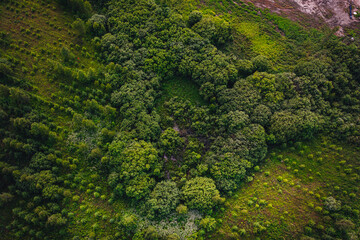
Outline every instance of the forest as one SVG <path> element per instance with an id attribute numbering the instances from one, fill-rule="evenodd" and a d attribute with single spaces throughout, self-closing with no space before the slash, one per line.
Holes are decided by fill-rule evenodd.
<path id="1" fill-rule="evenodd" d="M 357 240 L 360 236 L 360 28 L 346 28 L 344 37 L 334 35 L 337 30 L 324 25 L 316 28 L 293 21 L 247 2 L 226 0 L 1 0 L 0 6 L 0 239 L 74 239 L 171 240 L 248 239 Z"/>

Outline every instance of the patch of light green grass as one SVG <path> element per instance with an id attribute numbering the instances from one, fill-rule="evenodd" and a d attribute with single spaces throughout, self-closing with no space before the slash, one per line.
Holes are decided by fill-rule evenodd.
<path id="1" fill-rule="evenodd" d="M 253 22 L 242 22 L 238 24 L 236 24 L 236 31 L 248 38 L 251 41 L 252 45 L 252 50 L 256 53 L 266 56 L 271 59 L 276 61 L 282 51 L 282 47 L 281 46 L 278 42 L 273 40 L 267 35 L 263 33 L 262 32 L 260 28 L 259 23 Z"/>

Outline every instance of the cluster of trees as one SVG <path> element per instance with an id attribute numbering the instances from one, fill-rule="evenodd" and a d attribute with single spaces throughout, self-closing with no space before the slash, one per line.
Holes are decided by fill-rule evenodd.
<path id="1" fill-rule="evenodd" d="M 111 99 L 112 105 L 117 108 L 122 116 L 121 129 L 134 138 L 153 143 L 158 150 L 160 163 L 169 158 L 175 159 L 181 169 L 169 171 L 180 177 L 185 174 L 190 182 L 195 177 L 205 177 L 213 180 L 217 190 L 230 195 L 247 176 L 249 170 L 265 157 L 268 145 L 313 138 L 319 132 L 333 130 L 333 118 L 343 114 L 344 109 L 333 111 L 334 95 L 336 91 L 343 91 L 332 82 L 347 79 L 353 74 L 346 65 L 341 68 L 335 67 L 338 61 L 324 57 L 297 64 L 293 72 L 275 72 L 271 62 L 265 57 L 260 55 L 248 60 L 230 58 L 215 48 L 231 41 L 231 26 L 221 18 L 205 16 L 199 11 L 192 11 L 186 20 L 166 7 L 142 1 L 135 4 L 124 1 L 111 2 L 106 16 L 109 24 L 108 33 L 95 37 L 99 53 L 105 64 L 112 68 L 112 77 L 106 78 L 114 87 Z M 175 98 L 165 104 L 168 120 L 164 127 L 159 121 L 159 114 L 154 110 L 162 82 L 175 76 L 187 77 L 197 84 L 203 97 L 209 102 L 208 106 L 196 106 Z M 187 143 L 189 136 L 181 136 L 172 128 L 175 121 L 182 129 L 189 129 L 188 134 L 203 140 L 207 147 L 200 152 L 187 151 Z M 161 174 L 155 177 L 151 188 L 165 175 L 162 169 Z M 148 204 L 158 207 L 155 201 L 152 197 Z M 190 208 L 198 205 L 183 202 Z M 338 126 L 334 129 L 344 130 L 344 126 Z M 172 164 L 164 164 L 164 171 Z M 351 102 L 352 98 L 348 96 L 347 101 Z"/>

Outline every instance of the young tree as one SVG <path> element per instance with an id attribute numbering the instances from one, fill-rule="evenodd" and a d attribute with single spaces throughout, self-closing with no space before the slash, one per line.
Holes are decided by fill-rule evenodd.
<path id="1" fill-rule="evenodd" d="M 81 19 L 79 18 L 75 20 L 72 24 L 72 28 L 74 29 L 79 33 L 80 37 L 83 37 L 85 35 L 86 31 L 86 27 L 84 21 Z"/>

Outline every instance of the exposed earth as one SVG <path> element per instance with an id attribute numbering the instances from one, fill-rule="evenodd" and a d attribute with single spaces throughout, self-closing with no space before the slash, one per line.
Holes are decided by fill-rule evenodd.
<path id="1" fill-rule="evenodd" d="M 273 12 L 283 15 L 293 20 L 301 22 L 307 24 L 311 26 L 318 25 L 322 23 L 326 23 L 331 26 L 334 27 L 356 26 L 360 23 L 359 18 L 353 17 L 353 19 L 350 19 L 349 12 L 349 0 L 243 0 L 247 2 L 252 2 L 256 6 L 262 8 L 266 8 Z M 360 8 L 360 0 L 352 0 L 353 4 L 353 12 Z M 311 15 L 312 17 L 310 20 L 307 15 Z M 313 21 L 314 18 L 317 21 Z"/>

